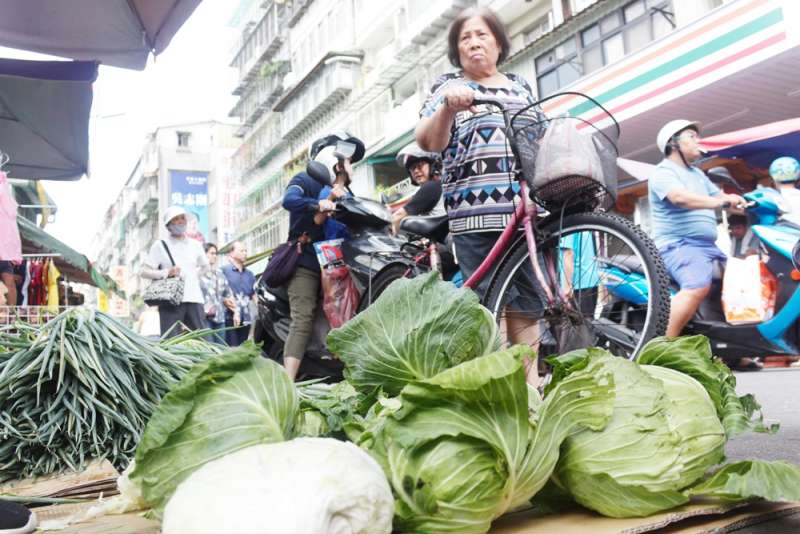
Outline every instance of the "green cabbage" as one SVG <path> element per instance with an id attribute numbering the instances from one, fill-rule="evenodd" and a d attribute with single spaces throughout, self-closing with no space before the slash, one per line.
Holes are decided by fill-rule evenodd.
<path id="1" fill-rule="evenodd" d="M 585 426 L 599 431 L 611 415 L 614 385 L 612 375 L 598 365 L 592 364 L 564 379 L 541 404 L 531 400 L 521 361 L 533 353 L 528 347 L 516 347 L 474 359 L 442 372 L 431 378 L 406 385 L 398 397 L 381 402 L 368 415 L 356 435 L 359 444 L 370 452 L 384 468 L 396 497 L 395 532 L 480 533 L 488 531 L 491 521 L 507 511 L 526 503 L 547 481 L 557 461 L 559 446 L 567 436 Z M 538 414 L 529 414 L 529 406 L 538 406 Z"/>
<path id="2" fill-rule="evenodd" d="M 463 362 L 494 351 L 499 347 L 496 322 L 490 312 L 480 304 L 477 295 L 469 289 L 457 289 L 450 283 L 441 281 L 438 273 L 434 272 L 411 279 L 400 279 L 391 284 L 374 304 L 341 327 L 332 331 L 327 338 L 328 348 L 346 364 L 345 377 L 357 390 L 368 392 L 380 388 L 389 396 L 397 395 L 407 383 L 432 377 L 442 371 Z"/>
<path id="3" fill-rule="evenodd" d="M 737 397 L 732 373 L 711 358 L 707 338 L 656 339 L 644 348 L 640 360 L 644 365 L 615 357 L 600 348 L 575 351 L 549 360 L 554 367 L 551 389 L 588 366 L 597 366 L 613 374 L 615 387 L 614 414 L 603 429 L 584 429 L 565 439 L 552 480 L 580 504 L 610 517 L 631 517 L 646 516 L 683 504 L 696 495 L 739 501 L 759 497 L 774 500 L 792 500 L 800 498 L 800 468 L 779 462 L 748 461 L 725 466 L 716 474 L 704 479 L 707 473 L 723 461 L 727 436 L 748 429 L 767 430 L 756 415 L 757 405 L 752 397 Z"/>
<path id="4" fill-rule="evenodd" d="M 262 359 L 260 349 L 248 341 L 242 346 L 213 357 L 197 365 L 165 396 L 157 407 L 146 427 L 135 455 L 135 467 L 129 477 L 141 490 L 143 498 L 157 513 L 161 512 L 179 484 L 206 463 L 252 445 L 281 442 L 292 438 L 299 409 L 295 387 L 280 365 L 271 360 Z"/>

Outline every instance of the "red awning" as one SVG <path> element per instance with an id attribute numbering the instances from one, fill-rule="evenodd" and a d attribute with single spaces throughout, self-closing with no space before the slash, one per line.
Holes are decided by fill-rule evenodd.
<path id="1" fill-rule="evenodd" d="M 701 145 L 707 150 L 721 150 L 733 146 L 762 140 L 780 136 L 795 132 L 800 131 L 800 118 L 793 118 L 785 120 L 754 127 L 708 137 L 702 138 Z"/>

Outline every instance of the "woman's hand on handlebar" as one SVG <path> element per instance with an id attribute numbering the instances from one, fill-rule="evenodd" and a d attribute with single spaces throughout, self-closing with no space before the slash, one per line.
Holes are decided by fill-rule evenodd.
<path id="1" fill-rule="evenodd" d="M 468 110 L 474 113 L 478 111 L 473 104 L 475 93 L 472 89 L 465 85 L 454 84 L 454 85 L 446 89 L 444 93 L 444 101 L 447 109 L 454 113 L 467 110 Z"/>

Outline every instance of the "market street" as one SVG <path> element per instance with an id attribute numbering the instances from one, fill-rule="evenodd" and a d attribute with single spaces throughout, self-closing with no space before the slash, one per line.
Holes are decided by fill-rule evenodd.
<path id="1" fill-rule="evenodd" d="M 766 418 L 770 421 L 778 420 L 782 426 L 776 435 L 756 434 L 751 433 L 732 439 L 727 446 L 727 454 L 730 461 L 757 458 L 765 460 L 784 460 L 796 463 L 800 463 L 800 399 L 800 368 L 780 368 L 778 369 L 767 369 L 757 372 L 736 372 L 737 391 L 740 395 L 752 392 L 761 404 Z"/>

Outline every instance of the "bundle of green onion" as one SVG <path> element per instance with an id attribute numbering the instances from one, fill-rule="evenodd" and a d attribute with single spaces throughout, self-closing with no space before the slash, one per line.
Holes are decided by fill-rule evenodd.
<path id="1" fill-rule="evenodd" d="M 109 316 L 86 308 L 77 308 L 65 312 L 42 326 L 16 324 L 14 334 L 0 331 L 0 481 L 81 468 L 91 459 L 107 457 L 117 468 L 125 466 L 132 457 L 144 427 L 158 401 L 195 363 L 220 351 L 215 347 L 198 339 L 196 335 L 161 343 L 142 337 Z"/>

